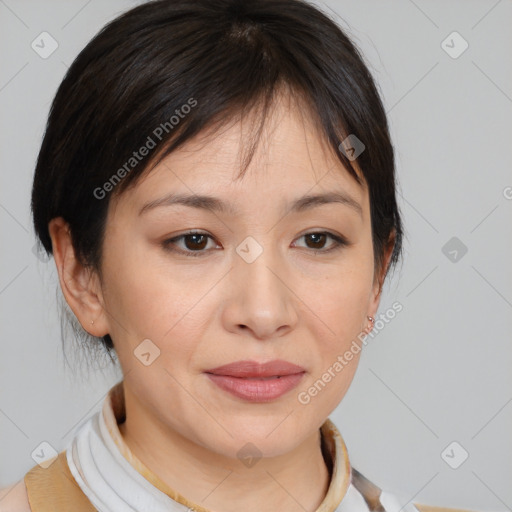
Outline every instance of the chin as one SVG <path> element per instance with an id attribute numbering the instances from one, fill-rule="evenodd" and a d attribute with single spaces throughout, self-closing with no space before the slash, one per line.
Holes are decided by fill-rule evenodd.
<path id="1" fill-rule="evenodd" d="M 278 415 L 272 415 L 257 417 L 253 415 L 235 418 L 221 423 L 225 429 L 216 429 L 222 434 L 213 439 L 208 440 L 208 449 L 229 458 L 239 458 L 254 452 L 254 456 L 275 457 L 288 453 L 298 446 L 302 441 L 302 437 L 308 437 L 307 423 L 297 424 L 297 417 L 292 420 L 293 414 L 287 418 L 290 408 L 286 408 Z"/>

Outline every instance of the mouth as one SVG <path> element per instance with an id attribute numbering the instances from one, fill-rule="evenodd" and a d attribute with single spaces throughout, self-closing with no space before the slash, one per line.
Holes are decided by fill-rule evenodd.
<path id="1" fill-rule="evenodd" d="M 251 402 L 269 402 L 282 396 L 298 385 L 306 371 L 300 366 L 281 360 L 276 360 L 266 363 L 260 363 L 253 361 L 240 361 L 208 370 L 204 372 L 213 383 L 222 390 L 240 399 Z"/>
<path id="2" fill-rule="evenodd" d="M 247 380 L 266 380 L 279 379 L 283 377 L 284 376 L 278 375 L 274 375 L 276 376 L 262 377 L 237 377 Z"/>

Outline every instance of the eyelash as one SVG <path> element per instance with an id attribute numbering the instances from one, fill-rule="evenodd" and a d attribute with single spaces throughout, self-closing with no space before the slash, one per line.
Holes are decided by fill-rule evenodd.
<path id="1" fill-rule="evenodd" d="M 194 251 L 172 248 L 171 245 L 179 240 L 183 239 L 188 236 L 195 235 L 202 235 L 212 240 L 214 238 L 206 233 L 195 231 L 190 231 L 162 242 L 163 248 L 167 251 L 174 252 L 188 256 L 195 257 L 200 257 L 204 255 L 209 251 L 204 250 Z M 315 254 L 323 253 L 323 254 L 332 252 L 351 245 L 346 238 L 334 234 L 329 232 L 321 231 L 316 232 L 308 232 L 298 238 L 302 238 L 309 235 L 326 235 L 334 241 L 334 243 L 332 247 L 328 249 L 309 249 Z"/>

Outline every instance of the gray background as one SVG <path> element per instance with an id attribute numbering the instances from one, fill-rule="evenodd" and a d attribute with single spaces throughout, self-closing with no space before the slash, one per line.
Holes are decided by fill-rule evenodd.
<path id="1" fill-rule="evenodd" d="M 491 511 L 512 510 L 512 352 L 511 347 L 512 309 L 512 187 L 512 58 L 512 1 L 335 0 L 318 4 L 338 20 L 360 47 L 381 88 L 396 149 L 401 208 L 407 233 L 405 260 L 386 287 L 379 312 L 384 312 L 397 299 L 404 308 L 365 348 L 357 375 L 345 399 L 331 416 L 344 437 L 353 466 L 383 488 L 416 502 Z M 79 425 L 98 409 L 109 387 L 122 376 L 117 370 L 86 372 L 84 361 L 73 355 L 73 335 L 66 334 L 68 367 L 61 346 L 57 280 L 53 259 L 47 262 L 36 257 L 29 207 L 33 170 L 51 100 L 69 64 L 88 41 L 107 21 L 139 2 L 121 1 L 28 1 L 0 0 L 0 126 L 1 148 L 0 224 L 2 231 L 0 278 L 0 336 L 2 347 L 0 362 L 0 486 L 10 485 L 36 464 L 30 455 L 43 440 L 61 451 Z M 58 41 L 58 49 L 45 60 L 31 49 L 31 42 L 45 30 Z M 452 469 L 440 455 L 452 441 L 457 441 L 470 455 L 458 469 Z M 457 59 L 448 55 L 440 44 L 455 30 L 470 44 Z M 441 249 L 454 236 L 469 250 L 454 262 Z M 449 45 L 460 48 L 460 40 Z"/>

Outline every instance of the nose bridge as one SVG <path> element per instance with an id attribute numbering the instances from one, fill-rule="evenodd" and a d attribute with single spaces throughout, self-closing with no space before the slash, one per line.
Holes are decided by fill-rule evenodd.
<path id="1" fill-rule="evenodd" d="M 240 281 L 239 285 L 248 291 L 257 294 L 264 294 L 272 292 L 273 294 L 282 295 L 278 290 L 281 282 L 275 274 L 281 266 L 278 261 L 277 251 L 270 244 L 271 236 L 258 236 L 258 240 L 253 236 L 247 236 L 236 248 L 237 258 L 235 258 L 235 265 L 237 277 Z M 283 297 L 276 297 L 277 300 L 282 300 Z"/>
<path id="2" fill-rule="evenodd" d="M 236 311 L 235 317 L 231 318 L 232 322 L 249 327 L 259 336 L 269 336 L 276 330 L 283 326 L 291 326 L 296 320 L 293 304 L 293 294 L 286 285 L 285 265 L 279 260 L 279 251 L 270 245 L 271 235 L 258 237 L 249 236 L 236 247 L 236 256 L 234 260 L 233 274 L 236 302 L 232 311 Z"/>

